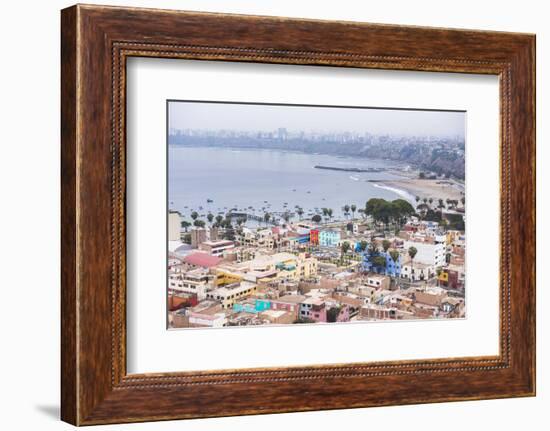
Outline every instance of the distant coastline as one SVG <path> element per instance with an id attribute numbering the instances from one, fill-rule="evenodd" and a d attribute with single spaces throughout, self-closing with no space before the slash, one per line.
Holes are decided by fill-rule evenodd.
<path id="1" fill-rule="evenodd" d="M 348 168 L 344 168 L 329 166 L 315 165 L 314 168 L 317 169 L 329 170 L 338 171 L 350 172 L 359 173 L 375 173 L 384 172 L 388 170 L 385 168 L 358 168 L 352 167 Z"/>

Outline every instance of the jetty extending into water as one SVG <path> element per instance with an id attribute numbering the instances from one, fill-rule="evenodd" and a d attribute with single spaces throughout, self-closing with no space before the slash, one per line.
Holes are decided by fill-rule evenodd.
<path id="1" fill-rule="evenodd" d="M 314 168 L 316 169 L 320 169 L 338 171 L 350 172 L 359 173 L 378 173 L 383 172 L 387 170 L 386 168 L 374 168 L 376 167 L 368 168 L 357 168 L 351 167 L 347 168 L 341 167 L 325 166 L 319 165 L 315 165 Z"/>

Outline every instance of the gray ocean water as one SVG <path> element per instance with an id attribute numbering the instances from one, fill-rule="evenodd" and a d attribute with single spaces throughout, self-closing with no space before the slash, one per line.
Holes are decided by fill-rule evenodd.
<path id="1" fill-rule="evenodd" d="M 315 169 L 314 165 L 360 168 L 403 168 L 403 165 L 388 161 L 341 157 L 327 155 L 261 150 L 214 148 L 195 148 L 170 146 L 168 152 L 168 197 L 170 209 L 179 211 L 187 218 L 194 209 L 203 217 L 210 212 L 215 215 L 224 214 L 232 208 L 260 215 L 266 212 L 277 213 L 287 210 L 293 213 L 298 205 L 304 210 L 303 218 L 309 218 L 324 207 L 333 209 L 333 219 L 344 218 L 342 206 L 354 204 L 359 208 L 364 208 L 366 201 L 374 196 L 391 200 L 401 198 L 412 200 L 412 196 L 399 191 L 381 188 L 379 184 L 367 182 L 370 180 L 387 180 L 403 178 L 390 172 L 370 173 L 361 173 Z"/>

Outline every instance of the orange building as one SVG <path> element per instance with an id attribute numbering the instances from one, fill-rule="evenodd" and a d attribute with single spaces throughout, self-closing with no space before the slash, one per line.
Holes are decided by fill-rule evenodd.
<path id="1" fill-rule="evenodd" d="M 311 229 L 313 230 L 310 230 L 310 243 L 314 245 L 318 245 L 319 243 L 319 230 L 315 229 Z"/>

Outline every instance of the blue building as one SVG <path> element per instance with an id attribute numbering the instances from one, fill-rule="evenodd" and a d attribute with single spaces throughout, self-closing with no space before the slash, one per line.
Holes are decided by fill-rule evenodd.
<path id="1" fill-rule="evenodd" d="M 402 259 L 400 253 L 397 262 L 394 261 L 390 254 L 391 253 L 383 253 L 381 254 L 385 254 L 386 260 L 386 267 L 385 274 L 394 277 L 399 277 L 401 273 Z"/>
<path id="2" fill-rule="evenodd" d="M 319 245 L 326 247 L 337 247 L 341 239 L 340 232 L 335 230 L 323 230 L 319 232 Z"/>
<path id="3" fill-rule="evenodd" d="M 389 252 L 376 252 L 371 255 L 367 249 L 363 254 L 363 261 L 362 265 L 364 271 L 375 272 L 375 273 L 388 275 L 394 277 L 399 277 L 401 273 L 402 259 L 400 254 L 397 262 L 394 262 Z M 377 265 L 373 262 L 373 258 L 377 256 L 382 256 L 385 260 L 385 266 Z"/>
<path id="4" fill-rule="evenodd" d="M 262 312 L 271 308 L 271 301 L 264 299 L 256 299 L 253 305 L 249 303 L 237 303 L 233 304 L 233 311 L 238 312 L 258 313 Z"/>

